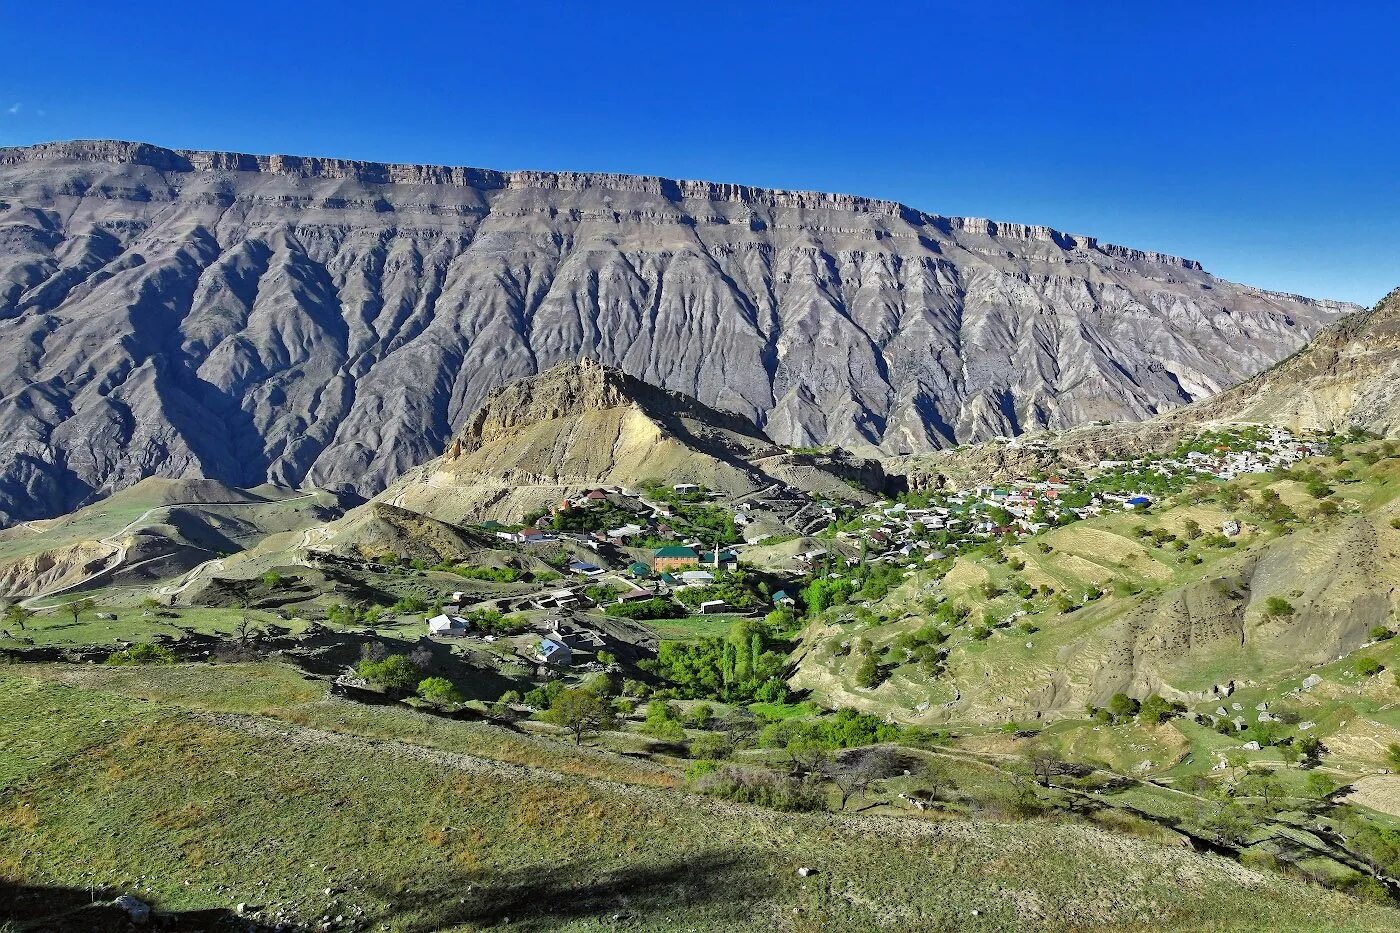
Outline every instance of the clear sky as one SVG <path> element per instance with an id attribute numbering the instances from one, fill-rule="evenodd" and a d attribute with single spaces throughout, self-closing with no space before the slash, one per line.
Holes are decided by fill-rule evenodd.
<path id="1" fill-rule="evenodd" d="M 218 3 L 0 0 L 0 146 L 70 138 L 132 138 L 177 148 L 210 148 L 493 167 L 614 171 L 848 192 L 899 200 L 925 211 L 1021 221 L 1196 258 L 1222 277 L 1266 287 L 1371 303 L 1400 282 L 1400 3 L 1148 2 L 739 3 L 370 3 L 359 0 Z"/>

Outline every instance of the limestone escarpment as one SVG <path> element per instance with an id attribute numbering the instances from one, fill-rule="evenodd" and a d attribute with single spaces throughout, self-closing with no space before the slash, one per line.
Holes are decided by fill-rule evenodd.
<path id="1" fill-rule="evenodd" d="M 61 513 L 148 476 L 209 476 L 240 487 L 270 481 L 376 492 L 409 467 L 440 454 L 494 387 L 567 361 L 590 357 L 749 420 L 777 442 L 899 453 L 1097 419 L 1137 419 L 1215 393 L 1287 355 L 1351 306 L 1262 292 L 1214 279 L 1195 263 L 1032 226 L 928 215 L 891 202 L 848 196 L 608 174 L 517 172 L 173 150 L 100 140 L 0 150 L 0 521 Z"/>

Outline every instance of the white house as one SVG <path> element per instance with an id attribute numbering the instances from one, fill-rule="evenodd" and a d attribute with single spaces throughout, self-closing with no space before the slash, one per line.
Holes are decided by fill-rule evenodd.
<path id="1" fill-rule="evenodd" d="M 470 625 L 466 619 L 456 615 L 440 614 L 427 620 L 428 635 L 445 636 L 465 636 L 470 630 Z"/>
<path id="2" fill-rule="evenodd" d="M 565 667 L 570 666 L 572 659 L 572 650 L 562 642 L 552 638 L 542 638 L 534 647 L 535 657 L 539 662 L 556 666 Z"/>

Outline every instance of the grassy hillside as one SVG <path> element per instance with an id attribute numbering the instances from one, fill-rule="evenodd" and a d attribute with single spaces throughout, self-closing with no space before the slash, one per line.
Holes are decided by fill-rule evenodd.
<path id="1" fill-rule="evenodd" d="M 679 775 L 654 764 L 392 708 L 370 708 L 325 697 L 321 686 L 274 664 L 123 669 L 35 666 L 7 671 L 0 686 L 0 875 L 30 890 L 95 886 L 107 894 L 129 890 L 171 912 L 247 904 L 261 921 L 330 919 L 337 927 L 406 930 L 763 928 L 788 930 L 949 929 L 1393 929 L 1397 914 L 1266 871 L 1073 822 L 1004 822 L 825 814 L 789 814 L 682 794 Z"/>
<path id="2" fill-rule="evenodd" d="M 1349 447 L 1343 460 L 1308 460 L 1289 478 L 1263 474 L 1225 484 L 1203 484 L 1162 502 L 1149 513 L 1113 512 L 1015 542 L 993 541 L 908 578 L 887 597 L 869 605 L 846 605 L 820 615 L 807 634 L 807 650 L 794 683 L 832 702 L 865 708 L 908 721 L 988 724 L 1081 716 L 1089 703 L 1101 706 L 1120 691 L 1141 698 L 1155 693 L 1190 704 L 1210 702 L 1231 685 L 1277 683 L 1360 649 L 1373 640 L 1372 629 L 1394 627 L 1400 551 L 1400 458 L 1379 456 L 1379 444 Z M 867 639 L 881 664 L 881 683 L 872 689 L 857 687 L 851 644 Z M 943 658 L 922 667 L 909 642 L 932 621 Z M 1221 523 L 1234 519 L 1243 527 L 1237 538 L 1220 534 Z"/>

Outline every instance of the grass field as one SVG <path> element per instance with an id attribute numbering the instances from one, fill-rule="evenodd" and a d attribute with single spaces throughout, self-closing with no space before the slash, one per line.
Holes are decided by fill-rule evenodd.
<path id="1" fill-rule="evenodd" d="M 675 776 L 647 763 L 396 709 L 360 707 L 325 697 L 319 685 L 274 664 L 127 669 L 12 668 L 0 675 L 0 874 L 13 883 L 134 892 L 170 911 L 249 903 L 263 920 L 340 917 L 359 926 L 397 930 L 546 929 L 1010 930 L 1127 929 L 1389 929 L 1400 914 L 1271 873 L 1248 870 L 1228 861 L 1067 821 L 1002 822 L 784 813 L 696 797 L 662 786 Z"/>

